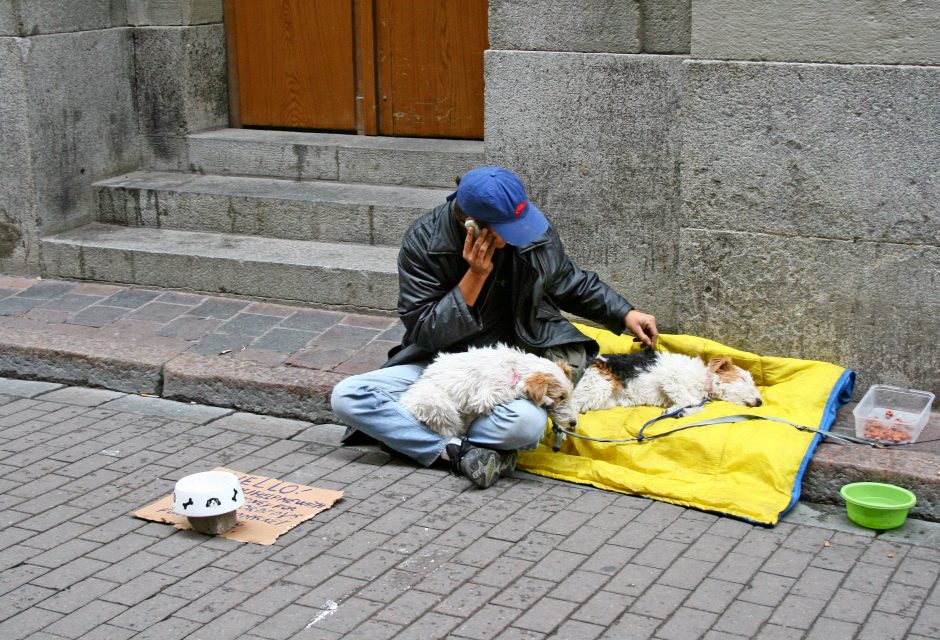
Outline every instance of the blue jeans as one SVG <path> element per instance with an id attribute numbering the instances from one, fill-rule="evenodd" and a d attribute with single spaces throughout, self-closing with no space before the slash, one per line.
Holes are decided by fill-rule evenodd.
<path id="1" fill-rule="evenodd" d="M 331 401 L 333 412 L 346 424 L 385 444 L 392 449 L 413 459 L 424 466 L 429 466 L 439 457 L 448 440 L 431 431 L 398 404 L 399 397 L 422 373 L 424 365 L 406 364 L 386 368 L 350 377 L 337 384 L 333 391 Z M 547 412 L 527 399 L 518 399 L 496 407 L 490 415 L 480 416 L 470 424 L 466 438 L 475 445 L 503 451 L 534 448 L 542 438 L 547 424 Z"/>

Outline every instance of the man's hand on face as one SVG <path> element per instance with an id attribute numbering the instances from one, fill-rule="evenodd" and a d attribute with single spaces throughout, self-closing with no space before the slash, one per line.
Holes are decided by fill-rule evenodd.
<path id="1" fill-rule="evenodd" d="M 653 315 L 642 312 L 632 308 L 624 317 L 624 323 L 628 331 L 635 336 L 634 340 L 641 342 L 645 345 L 650 347 L 654 346 L 659 334 L 655 318 Z"/>
<path id="2" fill-rule="evenodd" d="M 472 233 L 467 232 L 463 249 L 463 258 L 469 263 L 469 271 L 475 275 L 485 280 L 493 270 L 493 256 L 496 249 L 503 248 L 507 243 L 488 227 L 484 227 L 479 236 L 474 237 Z"/>

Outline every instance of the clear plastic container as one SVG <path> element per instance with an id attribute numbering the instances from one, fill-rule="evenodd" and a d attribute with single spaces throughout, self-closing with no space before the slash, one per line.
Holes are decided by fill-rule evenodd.
<path id="1" fill-rule="evenodd" d="M 884 443 L 912 443 L 916 441 L 929 419 L 932 405 L 935 397 L 933 393 L 884 385 L 872 385 L 853 411 L 856 436 Z"/>

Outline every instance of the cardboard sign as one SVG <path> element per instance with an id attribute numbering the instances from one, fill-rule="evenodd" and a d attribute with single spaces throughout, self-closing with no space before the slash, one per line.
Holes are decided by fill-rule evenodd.
<path id="1" fill-rule="evenodd" d="M 237 510 L 237 526 L 220 536 L 239 541 L 267 545 L 273 544 L 280 535 L 330 507 L 343 496 L 343 492 L 316 488 L 218 467 L 213 470 L 231 473 L 238 477 L 245 495 L 245 504 Z M 173 512 L 171 494 L 133 513 L 133 516 L 151 521 L 174 525 L 178 530 L 192 529 L 186 517 Z"/>

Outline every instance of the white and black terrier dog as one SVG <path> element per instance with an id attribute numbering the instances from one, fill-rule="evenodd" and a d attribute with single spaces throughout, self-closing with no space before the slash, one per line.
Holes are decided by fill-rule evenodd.
<path id="1" fill-rule="evenodd" d="M 761 406 L 762 398 L 749 372 L 733 364 L 731 358 L 725 356 L 712 359 L 707 365 L 698 357 L 658 351 L 647 348 L 628 354 L 599 355 L 587 369 L 572 394 L 571 403 L 577 413 L 621 406 L 625 407 L 647 405 L 664 407 L 667 414 L 690 415 L 701 411 L 705 401 L 712 398 L 750 407 Z"/>
<path id="2" fill-rule="evenodd" d="M 440 354 L 424 371 L 414 384 L 400 397 L 400 405 L 433 431 L 447 438 L 465 436 L 469 424 L 480 415 L 487 415 L 497 406 L 518 398 L 526 398 L 546 409 L 553 422 L 564 428 L 573 429 L 577 426 L 577 414 L 572 410 L 570 399 L 573 387 L 568 363 L 556 362 L 501 344 L 493 347 L 472 348 L 465 352 Z"/>

